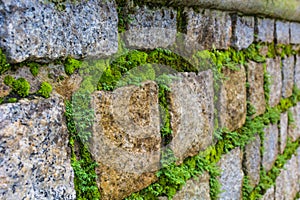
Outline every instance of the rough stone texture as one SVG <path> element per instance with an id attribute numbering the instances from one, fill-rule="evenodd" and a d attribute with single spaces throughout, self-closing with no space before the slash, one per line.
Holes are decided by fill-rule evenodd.
<path id="1" fill-rule="evenodd" d="M 176 22 L 177 11 L 171 8 L 167 8 L 159 9 L 152 10 L 146 7 L 137 8 L 135 14 L 131 14 L 130 16 L 132 20 L 129 24 L 129 29 L 125 33 L 125 40 L 128 46 L 140 49 L 154 49 L 160 47 L 165 48 L 171 45 L 175 42 L 177 29 L 177 20 Z"/>
<path id="2" fill-rule="evenodd" d="M 107 56 L 111 55 L 116 52 L 118 47 L 117 30 L 117 14 L 114 2 L 109 2 L 93 0 L 83 1 L 77 4 L 66 3 L 66 9 L 62 11 L 57 10 L 54 4 L 38 0 L 24 0 L 22 1 L 2 1 L 0 4 L 0 47 L 4 49 L 10 61 L 14 63 L 23 61 L 27 59 L 36 60 L 47 61 L 65 57 L 69 55 L 76 58 Z"/>
<path id="3" fill-rule="evenodd" d="M 295 65 L 294 78 L 294 83 L 297 88 L 300 88 L 300 56 L 298 55 L 296 55 Z"/>
<path id="4" fill-rule="evenodd" d="M 274 200 L 275 198 L 275 190 L 273 185 L 271 188 L 269 188 L 263 196 L 261 200 Z"/>
<path id="5" fill-rule="evenodd" d="M 248 96 L 251 105 L 255 108 L 256 112 L 252 117 L 254 117 L 264 113 L 266 108 L 266 104 L 264 90 L 263 85 L 264 87 L 264 69 L 263 64 L 254 62 L 252 61 L 248 61 L 247 66 L 247 80 L 249 84 L 249 89 L 248 87 L 249 94 L 249 98 Z"/>
<path id="6" fill-rule="evenodd" d="M 73 170 L 70 163 L 70 154 L 68 144 L 68 140 L 69 136 L 64 121 L 64 103 L 61 97 L 55 95 L 49 99 L 31 100 L 33 101 L 22 100 L 18 103 L 0 105 L 0 198 L 9 200 L 22 199 L 76 199 L 73 180 Z"/>
<path id="7" fill-rule="evenodd" d="M 219 114 L 219 119 L 221 127 L 226 127 L 230 130 L 234 130 L 241 127 L 244 123 L 246 118 L 246 76 L 244 67 L 240 65 L 240 70 L 231 70 L 227 68 L 223 69 L 223 73 L 227 78 L 223 82 L 220 88 L 220 96 L 219 107 L 220 105 Z"/>
<path id="8" fill-rule="evenodd" d="M 295 121 L 288 125 L 288 136 L 291 137 L 292 141 L 296 141 L 300 136 L 300 102 L 298 102 L 297 105 L 291 108 L 290 107 L 290 111 L 293 117 L 294 120 Z"/>
<path id="9" fill-rule="evenodd" d="M 286 98 L 291 96 L 293 92 L 294 80 L 294 64 L 295 64 L 294 60 L 294 56 L 289 56 L 291 57 L 284 58 L 282 61 L 282 83 L 282 95 L 285 99 Z"/>
<path id="10" fill-rule="evenodd" d="M 244 49 L 250 46 L 254 40 L 254 17 L 248 16 L 244 16 L 232 15 L 233 34 L 232 41 L 232 46 L 239 50 Z"/>
<path id="11" fill-rule="evenodd" d="M 264 18 L 256 18 L 255 30 L 256 38 L 255 36 L 255 41 L 260 42 L 273 42 L 274 38 L 274 19 Z"/>
<path id="12" fill-rule="evenodd" d="M 208 173 L 206 171 L 205 173 L 198 177 L 197 178 L 188 180 L 186 183 L 179 192 L 176 193 L 172 200 L 200 200 L 198 199 L 205 200 L 210 200 L 210 190 L 209 181 L 210 177 Z"/>
<path id="13" fill-rule="evenodd" d="M 95 110 L 95 121 L 93 127 L 93 134 L 91 141 L 90 149 L 93 156 L 99 165 L 96 169 L 98 176 L 98 186 L 100 190 L 102 199 L 122 199 L 133 192 L 138 191 L 152 183 L 157 179 L 154 173 L 159 168 L 161 139 L 160 132 L 160 121 L 158 105 L 158 89 L 156 83 L 152 81 L 147 81 L 142 83 L 140 87 L 134 85 L 118 88 L 112 92 L 98 91 L 93 94 L 93 106 Z"/>
<path id="14" fill-rule="evenodd" d="M 278 152 L 278 129 L 277 124 L 269 124 L 264 130 L 264 141 L 263 145 L 264 151 L 262 161 L 262 166 L 266 169 L 264 170 L 269 171 L 272 167 L 274 163 L 277 158 Z"/>
<path id="15" fill-rule="evenodd" d="M 279 175 L 276 180 L 276 184 L 275 199 L 293 199 L 295 198 L 299 188 L 299 174 L 296 169 L 298 168 L 297 158 L 294 154 L 291 159 L 285 164 L 284 168 Z"/>
<path id="16" fill-rule="evenodd" d="M 291 22 L 290 25 L 290 35 L 291 33 L 290 37 L 291 35 L 290 43 L 295 44 L 300 44 L 300 23 Z"/>
<path id="17" fill-rule="evenodd" d="M 214 106 L 213 75 L 211 70 L 201 72 L 197 75 L 194 73 L 182 73 L 178 74 L 179 79 L 172 82 L 170 86 L 171 91 L 169 96 L 170 98 L 170 103 L 171 125 L 173 132 L 173 138 L 170 144 L 170 146 L 178 160 L 179 164 L 184 158 L 198 154 L 199 151 L 204 149 L 211 145 L 213 137 Z"/>
<path id="18" fill-rule="evenodd" d="M 242 152 L 238 147 L 230 152 L 222 156 L 222 157 L 218 163 L 219 166 L 222 171 L 220 176 L 219 179 L 221 186 L 221 191 L 225 191 L 220 194 L 220 198 L 218 198 L 222 200 L 241 199 L 242 197 L 242 186 L 244 174 L 242 170 Z"/>
<path id="19" fill-rule="evenodd" d="M 244 159 L 244 166 L 246 175 L 249 177 L 250 184 L 254 187 L 255 186 L 259 183 L 260 178 L 259 174 L 260 172 L 260 168 L 261 158 L 260 151 L 261 141 L 259 135 L 256 135 L 254 140 L 245 146 Z"/>
<path id="20" fill-rule="evenodd" d="M 219 11 L 215 10 L 204 10 L 201 12 L 197 13 L 190 8 L 187 15 L 188 19 L 187 26 L 186 45 L 190 48 L 194 48 L 198 50 L 209 49 L 214 49 L 212 48 L 221 49 L 227 49 L 230 45 L 230 39 L 232 34 L 231 25 L 231 18 L 229 13 Z"/>
<path id="21" fill-rule="evenodd" d="M 275 34 L 275 38 L 278 44 L 289 44 L 289 40 L 290 24 L 289 22 L 276 21 Z"/>
<path id="22" fill-rule="evenodd" d="M 279 141 L 279 152 L 282 154 L 283 153 L 286 146 L 287 139 L 288 125 L 288 116 L 287 112 L 283 112 L 285 113 L 281 113 L 280 120 L 280 124 Z"/>
<path id="23" fill-rule="evenodd" d="M 266 64 L 267 72 L 270 78 L 270 94 L 269 105 L 272 107 L 276 106 L 280 101 L 281 97 L 282 81 L 281 66 L 280 68 L 281 62 L 281 61 L 279 57 L 278 57 L 274 59 L 267 59 Z"/>
<path id="24" fill-rule="evenodd" d="M 300 146 L 297 150 L 297 155 L 296 153 L 297 157 L 297 161 L 298 165 L 297 171 L 298 169 L 298 178 L 300 182 Z M 300 192 L 300 183 L 298 187 L 298 192 Z"/>

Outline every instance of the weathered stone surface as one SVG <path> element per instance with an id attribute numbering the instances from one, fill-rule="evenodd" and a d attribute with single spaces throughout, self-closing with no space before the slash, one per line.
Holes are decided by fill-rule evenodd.
<path id="1" fill-rule="evenodd" d="M 280 101 L 281 96 L 282 84 L 282 78 L 281 69 L 280 64 L 281 66 L 281 61 L 279 57 L 278 57 L 274 59 L 267 59 L 266 65 L 268 76 L 269 74 L 270 80 L 270 94 L 269 105 L 272 107 L 276 106 Z"/>
<path id="2" fill-rule="evenodd" d="M 297 105 L 291 108 L 290 107 L 290 111 L 293 117 L 294 120 L 295 121 L 288 125 L 288 136 L 291 137 L 292 141 L 296 141 L 300 136 L 300 102 L 298 102 Z"/>
<path id="3" fill-rule="evenodd" d="M 244 174 L 242 170 L 242 152 L 239 148 L 235 148 L 237 149 L 234 149 L 230 152 L 222 156 L 222 157 L 218 163 L 219 166 L 222 171 L 220 176 L 219 179 L 221 186 L 221 191 L 225 191 L 220 194 L 220 198 L 218 198 L 223 200 L 236 199 L 241 199 L 242 197 L 242 186 Z"/>
<path id="4" fill-rule="evenodd" d="M 291 159 L 285 164 L 284 168 L 279 175 L 276 180 L 276 184 L 275 199 L 294 199 L 296 196 L 299 186 L 299 175 L 297 171 L 298 166 L 297 159 L 295 155 L 293 155 Z"/>
<path id="5" fill-rule="evenodd" d="M 262 42 L 273 42 L 274 38 L 274 19 L 264 18 L 256 18 L 255 30 L 256 38 L 255 36 L 255 41 Z"/>
<path id="6" fill-rule="evenodd" d="M 90 149 L 93 156 L 99 165 L 96 169 L 98 176 L 98 186 L 100 190 L 102 199 L 122 199 L 133 192 L 138 191 L 152 183 L 157 179 L 154 173 L 159 168 L 161 139 L 160 132 L 160 121 L 158 105 L 158 89 L 156 83 L 152 81 L 142 82 L 140 87 L 134 85 L 119 88 L 111 92 L 100 91 L 93 94 L 93 105 L 95 112 L 95 121 L 93 127 L 93 134 L 91 141 Z"/>
<path id="7" fill-rule="evenodd" d="M 220 89 L 220 96 L 219 107 L 220 105 L 219 114 L 219 119 L 221 127 L 226 127 L 230 130 L 234 130 L 240 127 L 244 124 L 246 117 L 246 76 L 244 67 L 240 65 L 240 70 L 231 70 L 227 68 L 223 69 L 223 73 L 227 78 L 223 82 Z"/>
<path id="8" fill-rule="evenodd" d="M 129 16 L 133 19 L 129 24 L 129 30 L 125 32 L 125 40 L 128 46 L 140 49 L 152 49 L 160 47 L 165 48 L 174 43 L 176 38 L 177 26 L 176 15 L 177 17 L 177 11 L 171 8 L 165 8 L 152 10 L 146 7 L 137 8 L 135 13 Z"/>
<path id="9" fill-rule="evenodd" d="M 260 151 L 261 141 L 259 135 L 256 135 L 254 140 L 245 146 L 244 159 L 244 166 L 246 175 L 249 177 L 250 184 L 254 187 L 255 186 L 259 183 L 260 177 L 259 172 L 260 174 L 260 168 L 261 158 Z"/>
<path id="10" fill-rule="evenodd" d="M 300 56 L 298 55 L 296 55 L 295 65 L 294 76 L 294 83 L 297 88 L 300 88 Z"/>
<path id="11" fill-rule="evenodd" d="M 213 77 L 212 70 L 207 71 L 201 72 L 197 75 L 194 73 L 182 73 L 178 74 L 179 79 L 173 81 L 170 85 L 171 92 L 170 93 L 170 103 L 171 125 L 173 132 L 173 138 L 170 144 L 170 146 L 178 160 L 179 164 L 184 158 L 198 154 L 199 151 L 206 149 L 212 142 L 213 136 L 214 104 Z"/>
<path id="12" fill-rule="evenodd" d="M 206 171 L 205 173 L 198 177 L 197 178 L 188 180 L 186 183 L 179 192 L 177 192 L 173 198 L 173 200 L 200 200 L 198 199 L 205 200 L 210 200 L 210 192 L 209 179 L 210 177 L 208 173 Z"/>
<path id="13" fill-rule="evenodd" d="M 264 151 L 262 160 L 262 164 L 266 171 L 269 171 L 272 167 L 274 163 L 277 158 L 278 152 L 278 129 L 277 124 L 269 124 L 264 130 L 264 144 L 263 142 Z"/>
<path id="14" fill-rule="evenodd" d="M 22 199 L 76 199 L 73 180 L 73 170 L 70 163 L 70 154 L 68 144 L 68 140 L 69 136 L 64 121 L 64 103 L 61 97 L 57 96 L 51 97 L 53 98 L 28 101 L 29 100 L 23 100 L 18 103 L 0 105 L 0 198 L 9 200 Z"/>
<path id="15" fill-rule="evenodd" d="M 187 27 L 186 44 L 189 48 L 193 48 L 199 50 L 216 48 L 217 49 L 227 49 L 230 45 L 230 39 L 232 34 L 231 25 L 231 18 L 229 13 L 219 11 L 215 10 L 204 10 L 200 12 L 196 13 L 194 10 L 190 9 L 187 14 L 188 20 Z"/>
<path id="16" fill-rule="evenodd" d="M 288 117 L 287 112 L 283 112 L 285 113 L 281 113 L 280 120 L 280 124 L 279 141 L 279 152 L 282 154 L 283 153 L 286 146 L 287 139 L 288 125 Z"/>
<path id="17" fill-rule="evenodd" d="M 264 87 L 264 69 L 263 64 L 254 62 L 252 61 L 248 61 L 247 66 L 247 80 L 249 84 L 249 89 L 248 87 L 249 94 L 249 98 L 248 96 L 251 105 L 255 108 L 256 112 L 253 116 L 254 117 L 264 113 L 266 108 L 266 104 L 264 90 L 263 85 Z"/>
<path id="18" fill-rule="evenodd" d="M 289 41 L 293 44 L 300 44 L 300 23 L 292 22 L 290 23 L 290 27 L 291 41 Z"/>
<path id="19" fill-rule="evenodd" d="M 297 159 L 298 169 L 297 167 L 298 174 L 298 178 L 300 182 L 300 146 L 297 150 L 296 156 L 297 154 Z M 298 187 L 298 192 L 300 192 L 300 183 Z"/>
<path id="20" fill-rule="evenodd" d="M 273 185 L 272 187 L 268 189 L 264 195 L 263 194 L 262 200 L 274 200 L 275 198 L 275 190 Z"/>
<path id="21" fill-rule="evenodd" d="M 239 50 L 244 49 L 250 46 L 254 40 L 254 17 L 246 16 L 244 16 L 232 15 L 233 34 L 232 41 L 232 46 Z"/>
<path id="22" fill-rule="evenodd" d="M 282 44 L 289 44 L 289 40 L 290 24 L 289 22 L 276 21 L 275 36 L 275 40 L 276 38 L 277 43 Z"/>
<path id="23" fill-rule="evenodd" d="M 78 4 L 66 3 L 66 7 L 64 11 L 60 11 L 56 9 L 54 3 L 49 3 L 38 0 L 29 1 L 29 0 L 20 1 L 2 1 L 0 5 L 0 14 L 0 47 L 4 49 L 11 63 L 12 62 L 21 62 L 28 59 L 47 61 L 70 56 L 77 58 L 108 56 L 116 52 L 118 47 L 117 30 L 117 14 L 114 2 L 92 0 L 84 1 Z"/>
<path id="24" fill-rule="evenodd" d="M 289 56 L 291 57 L 284 58 L 282 61 L 282 95 L 285 99 L 286 98 L 291 96 L 293 92 L 294 80 L 294 66 L 295 62 L 294 60 L 294 56 Z"/>

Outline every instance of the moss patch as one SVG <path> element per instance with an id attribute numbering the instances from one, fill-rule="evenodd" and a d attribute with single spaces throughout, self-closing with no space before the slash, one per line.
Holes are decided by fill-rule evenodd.
<path id="1" fill-rule="evenodd" d="M 50 84 L 47 82 L 43 82 L 40 87 L 41 88 L 37 91 L 37 95 L 38 94 L 45 98 L 49 98 L 52 91 L 52 87 L 51 84 Z"/>
<path id="2" fill-rule="evenodd" d="M 10 65 L 11 64 L 7 63 L 6 56 L 2 51 L 0 48 L 0 75 L 7 71 L 9 68 L 10 70 Z"/>

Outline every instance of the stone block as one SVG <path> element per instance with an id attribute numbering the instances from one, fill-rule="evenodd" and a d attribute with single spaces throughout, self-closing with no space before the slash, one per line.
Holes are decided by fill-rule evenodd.
<path id="1" fill-rule="evenodd" d="M 295 22 L 291 22 L 290 25 L 290 35 L 291 33 L 290 37 L 291 35 L 290 40 L 291 38 L 290 43 L 295 44 L 300 44 L 300 23 Z"/>
<path id="2" fill-rule="evenodd" d="M 288 136 L 293 140 L 291 141 L 296 141 L 300 136 L 300 102 L 298 102 L 296 106 L 290 108 L 289 110 L 291 113 L 294 120 L 288 126 Z"/>
<path id="3" fill-rule="evenodd" d="M 244 16 L 232 15 L 232 26 L 233 24 L 232 42 L 231 42 L 233 47 L 234 47 L 238 50 L 244 49 L 250 46 L 254 40 L 254 17 L 248 16 Z"/>
<path id="4" fill-rule="evenodd" d="M 266 193 L 264 194 L 261 200 L 274 200 L 275 198 L 275 190 L 273 185 L 271 188 L 267 189 Z"/>
<path id="5" fill-rule="evenodd" d="M 280 124 L 279 141 L 279 150 L 280 154 L 283 154 L 284 150 L 286 146 L 287 141 L 288 125 L 288 116 L 287 112 L 283 112 L 285 113 L 281 113 L 280 120 Z"/>
<path id="6" fill-rule="evenodd" d="M 267 72 L 269 76 L 270 80 L 270 92 L 269 105 L 272 107 L 276 106 L 280 101 L 281 97 L 282 83 L 281 62 L 281 61 L 279 57 L 278 57 L 274 59 L 267 59 L 266 64 Z"/>
<path id="7" fill-rule="evenodd" d="M 264 170 L 268 171 L 272 168 L 274 163 L 277 158 L 278 152 L 278 129 L 277 124 L 271 124 L 264 128 L 264 141 L 263 145 L 264 151 L 262 159 L 262 166 L 266 169 Z"/>
<path id="8" fill-rule="evenodd" d="M 242 170 L 242 151 L 238 148 L 236 148 L 221 157 L 220 161 L 218 163 L 222 172 L 219 178 L 219 181 L 221 185 L 221 191 L 224 191 L 220 194 L 219 199 L 223 200 L 236 199 L 242 199 L 242 187 L 244 174 Z"/>
<path id="9" fill-rule="evenodd" d="M 74 173 L 70 161 L 69 136 L 64 119 L 64 100 L 59 96 L 55 95 L 49 99 L 31 100 L 33 101 L 23 100 L 17 103 L 0 105 L 0 195 L 0 199 L 14 200 L 17 199 L 76 199 L 73 179 Z"/>
<path id="10" fill-rule="evenodd" d="M 147 81 L 138 86 L 132 85 L 118 88 L 112 92 L 104 91 L 95 92 L 92 96 L 92 102 L 95 113 L 95 118 L 93 128 L 93 134 L 91 139 L 90 150 L 94 158 L 99 165 L 96 169 L 98 177 L 97 183 L 101 194 L 101 199 L 122 199 L 133 192 L 139 191 L 153 182 L 157 180 L 154 172 L 158 170 L 160 165 L 160 150 L 161 146 L 160 123 L 160 119 L 158 101 L 158 88 L 155 82 L 151 81 Z"/>
<path id="11" fill-rule="evenodd" d="M 263 64 L 254 62 L 252 61 L 248 61 L 247 66 L 247 80 L 249 84 L 249 88 L 248 89 L 249 95 L 248 99 L 249 99 L 251 105 L 255 108 L 256 112 L 252 117 L 255 117 L 264 113 L 266 108 L 265 94 L 264 91 L 264 68 Z"/>
<path id="12" fill-rule="evenodd" d="M 206 171 L 205 173 L 199 176 L 200 177 L 193 178 L 187 181 L 185 185 L 181 188 L 181 190 L 176 193 L 172 200 L 200 200 L 198 199 L 205 200 L 210 200 L 210 188 L 209 181 L 210 177 L 208 173 Z"/>
<path id="13" fill-rule="evenodd" d="M 174 80 L 170 85 L 171 92 L 169 96 L 170 102 L 171 125 L 173 132 L 172 139 L 170 146 L 173 151 L 178 163 L 182 162 L 184 158 L 198 154 L 200 150 L 203 150 L 212 144 L 214 120 L 214 100 L 213 79 L 213 75 L 211 70 L 201 72 L 197 75 L 194 73 L 178 73 L 178 80 Z"/>
<path id="14" fill-rule="evenodd" d="M 289 56 L 291 57 L 287 57 L 282 60 L 282 96 L 285 98 L 287 98 L 291 96 L 293 92 L 294 80 L 294 66 L 295 62 L 294 60 L 294 56 Z"/>
<path id="15" fill-rule="evenodd" d="M 289 41 L 290 34 L 289 36 L 290 28 L 290 24 L 289 22 L 277 21 L 276 20 L 275 34 L 275 38 L 278 44 L 289 44 L 290 40 Z"/>
<path id="16" fill-rule="evenodd" d="M 298 55 L 296 55 L 295 65 L 294 76 L 294 83 L 297 88 L 300 89 L 300 56 Z"/>
<path id="17" fill-rule="evenodd" d="M 255 35 L 256 33 L 255 41 L 260 42 L 269 42 L 269 43 L 273 42 L 274 38 L 274 26 L 275 24 L 274 19 L 266 18 L 256 18 L 255 21 Z"/>
<path id="18" fill-rule="evenodd" d="M 244 124 L 246 117 L 246 75 L 245 70 L 243 66 L 239 66 L 239 70 L 233 70 L 226 68 L 223 69 L 223 73 L 226 78 L 221 85 L 220 89 L 219 106 L 220 107 L 219 112 L 219 118 L 220 126 L 228 128 L 230 130 L 234 130 L 240 128 Z"/>
<path id="19" fill-rule="evenodd" d="M 0 34 L 0 46 L 7 54 L 9 61 L 13 63 L 17 63 L 26 60 L 33 60 L 48 61 L 63 58 L 70 56 L 77 58 L 96 57 L 109 56 L 117 52 L 118 46 L 118 31 L 117 27 L 118 21 L 115 3 L 111 1 L 101 1 L 93 0 L 83 1 L 77 4 L 69 3 L 65 3 L 66 7 L 64 11 L 60 11 L 56 8 L 54 3 L 37 0 L 24 0 L 22 1 L 5 1 L 1 3 L 0 12 L 0 25 L 1 29 Z"/>
<path id="20" fill-rule="evenodd" d="M 257 134 L 255 137 L 255 139 L 245 146 L 244 159 L 244 163 L 245 173 L 249 178 L 249 179 L 251 186 L 255 187 L 259 182 L 260 178 L 260 170 L 261 156 L 260 152 L 261 142 L 260 138 Z"/>
<path id="21" fill-rule="evenodd" d="M 215 10 L 211 10 L 207 9 L 200 12 L 196 12 L 190 8 L 187 15 L 188 19 L 187 28 L 186 41 L 186 45 L 190 48 L 194 48 L 198 50 L 209 49 L 214 49 L 212 48 L 221 49 L 228 49 L 230 45 L 230 40 L 232 33 L 231 22 L 231 18 L 229 13 L 224 12 Z"/>
<path id="22" fill-rule="evenodd" d="M 297 170 L 299 182 L 300 180 L 300 147 L 298 147 L 296 155 L 297 155 L 297 162 L 298 166 Z M 300 192 L 300 183 L 298 187 L 298 192 Z"/>
<path id="23" fill-rule="evenodd" d="M 132 18 L 132 21 L 130 21 L 128 29 L 125 33 L 125 39 L 127 46 L 131 48 L 146 49 L 154 49 L 160 47 L 165 48 L 171 45 L 175 42 L 177 30 L 177 20 L 176 22 L 177 11 L 171 8 L 165 8 L 157 9 L 153 10 L 146 7 L 139 7 L 134 14 L 130 14 L 129 18 Z"/>

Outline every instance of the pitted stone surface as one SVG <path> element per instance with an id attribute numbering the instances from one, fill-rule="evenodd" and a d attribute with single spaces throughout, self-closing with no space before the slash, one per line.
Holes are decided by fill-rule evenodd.
<path id="1" fill-rule="evenodd" d="M 291 39 L 290 43 L 295 44 L 300 44 L 300 23 L 292 22 L 290 24 L 290 29 Z"/>
<path id="2" fill-rule="evenodd" d="M 223 191 L 220 195 L 219 199 L 224 200 L 237 199 L 241 199 L 242 197 L 242 187 L 244 174 L 242 170 L 242 152 L 239 148 L 235 148 L 237 149 L 234 149 L 230 152 L 222 156 L 218 164 L 219 165 L 221 170 L 222 170 L 221 175 L 219 179 L 221 186 L 221 191 Z"/>
<path id="3" fill-rule="evenodd" d="M 296 55 L 295 66 L 294 77 L 295 75 L 294 80 L 295 87 L 296 85 L 298 89 L 299 87 L 300 89 L 300 56 L 298 55 Z"/>
<path id="4" fill-rule="evenodd" d="M 64 120 L 64 103 L 61 97 L 54 95 L 53 98 L 28 101 L 29 100 L 23 100 L 18 103 L 0 105 L 0 195 L 0 199 L 12 200 L 21 199 L 41 199 L 45 200 L 52 199 L 76 199 L 73 178 L 74 176 L 70 161 L 70 154 L 68 145 L 69 141 L 69 137 Z"/>
<path id="5" fill-rule="evenodd" d="M 210 200 L 210 188 L 209 181 L 210 177 L 208 173 L 206 172 L 200 176 L 193 179 L 188 180 L 186 183 L 179 192 L 176 193 L 172 200 Z"/>
<path id="6" fill-rule="evenodd" d="M 277 158 L 278 152 L 278 129 L 277 124 L 269 124 L 264 130 L 264 141 L 263 145 L 264 151 L 262 161 L 262 166 L 266 169 L 264 170 L 268 171 L 272 168 L 274 163 Z"/>
<path id="7" fill-rule="evenodd" d="M 255 108 L 256 112 L 252 117 L 255 117 L 259 115 L 264 113 L 266 108 L 266 104 L 264 90 L 263 85 L 264 87 L 264 69 L 263 64 L 254 62 L 252 61 L 248 61 L 247 66 L 247 80 L 249 84 L 249 89 L 248 87 L 249 94 L 249 98 L 248 96 L 251 105 Z"/>
<path id="8" fill-rule="evenodd" d="M 231 25 L 231 18 L 229 13 L 219 11 L 215 10 L 210 10 L 206 9 L 201 12 L 197 13 L 191 9 L 188 12 L 188 19 L 186 41 L 186 45 L 190 48 L 194 48 L 198 50 L 209 49 L 214 49 L 212 48 L 221 49 L 225 49 L 229 48 L 230 44 L 230 39 L 232 34 Z"/>
<path id="9" fill-rule="evenodd" d="M 277 105 L 280 101 L 281 98 L 282 82 L 281 64 L 281 61 L 279 57 L 278 57 L 274 59 L 267 59 L 266 65 L 268 76 L 269 74 L 270 80 L 270 96 L 269 103 L 271 107 L 273 107 Z"/>
<path id="10" fill-rule="evenodd" d="M 117 14 L 114 2 L 92 0 L 84 1 L 78 4 L 66 3 L 66 9 L 63 11 L 56 10 L 54 3 L 49 3 L 39 0 L 25 0 L 21 1 L 2 1 L 0 4 L 0 28 L 0 47 L 4 49 L 10 61 L 14 63 L 21 62 L 28 59 L 35 60 L 47 61 L 70 56 L 77 58 L 108 56 L 116 52 L 118 47 L 117 30 Z"/>
<path id="11" fill-rule="evenodd" d="M 267 189 L 266 193 L 263 195 L 262 200 L 274 200 L 275 198 L 275 190 L 273 185 L 271 188 Z"/>
<path id="12" fill-rule="evenodd" d="M 160 47 L 165 48 L 171 45 L 175 42 L 177 30 L 177 20 L 176 22 L 177 11 L 171 8 L 165 8 L 152 10 L 146 7 L 140 7 L 142 8 L 137 8 L 136 13 L 129 16 L 133 19 L 129 24 L 129 30 L 125 32 L 125 40 L 128 46 L 140 49 L 154 49 Z"/>
<path id="13" fill-rule="evenodd" d="M 231 42 L 234 47 L 239 50 L 244 49 L 250 46 L 254 40 L 254 17 L 248 16 L 244 16 L 232 15 L 233 33 L 232 42 Z"/>
<path id="14" fill-rule="evenodd" d="M 296 141 L 300 136 L 300 102 L 298 102 L 296 106 L 290 108 L 290 111 L 293 117 L 294 120 L 295 121 L 288 125 L 288 136 L 291 137 L 292 141 Z"/>
<path id="15" fill-rule="evenodd" d="M 282 61 L 282 96 L 285 98 L 287 98 L 291 96 L 293 92 L 294 80 L 294 64 L 295 64 L 294 60 L 294 56 L 289 56 L 291 57 L 284 58 Z"/>
<path id="16" fill-rule="evenodd" d="M 283 112 L 285 113 L 281 113 L 280 120 L 280 124 L 279 141 L 279 152 L 282 154 L 283 153 L 286 146 L 287 139 L 288 127 L 288 117 L 287 112 Z"/>
<path id="17" fill-rule="evenodd" d="M 245 88 L 246 81 L 246 77 L 245 70 L 243 66 L 239 66 L 240 70 L 233 70 L 226 68 L 223 69 L 223 73 L 226 78 L 223 82 L 220 89 L 220 100 L 219 104 L 220 108 L 219 116 L 220 122 L 221 127 L 226 127 L 230 130 L 234 130 L 241 127 L 244 123 L 246 118 L 246 86 Z"/>
<path id="18" fill-rule="evenodd" d="M 289 40 L 290 34 L 289 36 L 290 28 L 290 23 L 288 22 L 276 21 L 275 33 L 275 37 L 278 44 L 289 44 Z"/>
<path id="19" fill-rule="evenodd" d="M 213 75 L 212 70 L 201 72 L 197 75 L 194 73 L 182 73 L 178 74 L 179 79 L 173 81 L 170 85 L 170 89 L 171 91 L 169 96 L 170 102 L 171 125 L 173 132 L 173 138 L 170 144 L 170 146 L 178 160 L 179 164 L 185 157 L 197 155 L 199 151 L 204 149 L 211 145 L 213 137 L 214 107 Z"/>
<path id="20" fill-rule="evenodd" d="M 261 158 L 260 151 L 261 141 L 259 136 L 257 135 L 256 135 L 254 140 L 245 146 L 244 159 L 244 166 L 246 175 L 249 177 L 250 184 L 254 187 L 255 186 L 259 183 L 260 177 L 260 168 Z"/>
<path id="21" fill-rule="evenodd" d="M 138 86 L 133 85 L 119 88 L 112 92 L 98 91 L 93 94 L 93 105 L 95 112 L 95 121 L 93 127 L 93 134 L 90 147 L 91 152 L 96 161 L 100 166 L 95 169 L 98 176 L 97 182 L 101 193 L 101 199 L 122 199 L 131 193 L 138 191 L 154 182 L 157 178 L 154 172 L 157 171 L 160 165 L 160 147 L 161 143 L 160 128 L 160 120 L 158 102 L 158 89 L 156 83 L 152 81 L 147 81 Z"/>
<path id="22" fill-rule="evenodd" d="M 264 18 L 256 18 L 255 32 L 256 34 L 255 40 L 259 42 L 273 42 L 274 38 L 274 19 Z"/>

